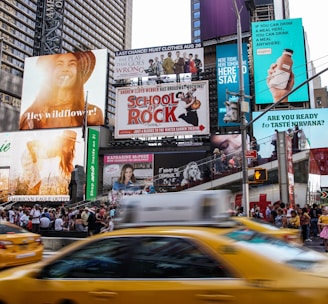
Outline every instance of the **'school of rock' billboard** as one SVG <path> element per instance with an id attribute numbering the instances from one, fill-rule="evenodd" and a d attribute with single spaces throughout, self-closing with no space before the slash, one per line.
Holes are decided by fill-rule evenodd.
<path id="1" fill-rule="evenodd" d="M 208 93 L 208 81 L 196 81 L 198 82 L 167 84 L 148 86 L 117 88 L 116 93 L 117 101 L 116 112 L 115 133 L 116 138 L 144 137 L 157 136 L 194 135 L 205 135 L 209 134 L 209 116 Z"/>

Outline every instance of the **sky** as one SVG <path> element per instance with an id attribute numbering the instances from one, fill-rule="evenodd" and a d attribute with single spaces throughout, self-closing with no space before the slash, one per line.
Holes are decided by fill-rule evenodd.
<path id="1" fill-rule="evenodd" d="M 139 48 L 188 43 L 191 43 L 190 24 L 190 0 L 133 0 L 132 44 L 132 48 Z M 326 40 L 328 28 L 328 19 L 327 15 L 328 9 L 328 0 L 289 0 L 291 18 L 303 18 L 303 26 L 306 33 L 310 49 L 310 58 L 314 63 L 317 73 L 328 67 L 328 49 Z M 328 86 L 328 70 L 321 75 L 322 86 Z"/>

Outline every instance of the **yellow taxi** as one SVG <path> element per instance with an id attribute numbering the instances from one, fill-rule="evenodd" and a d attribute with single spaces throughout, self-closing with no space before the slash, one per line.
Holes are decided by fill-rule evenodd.
<path id="1" fill-rule="evenodd" d="M 164 205 L 150 200 L 145 204 L 139 198 L 123 204 L 120 221 L 116 221 L 118 229 L 76 242 L 64 248 L 57 254 L 42 262 L 10 269 L 0 272 L 0 304 L 25 303 L 33 298 L 33 304 L 86 303 L 98 304 L 103 303 L 171 304 L 234 303 L 255 304 L 259 303 L 274 304 L 278 303 L 317 304 L 326 304 L 328 296 L 328 258 L 324 254 L 242 227 L 235 227 L 228 217 L 217 213 L 217 207 L 207 198 L 195 204 L 191 201 L 171 201 Z M 186 213 L 194 220 L 187 221 Z M 193 218 L 198 214 L 197 220 Z"/>
<path id="2" fill-rule="evenodd" d="M 0 269 L 32 263 L 40 261 L 42 259 L 43 251 L 44 247 L 43 246 L 42 240 L 40 235 L 32 233 L 16 225 L 10 223 L 6 221 L 0 221 Z"/>
<path id="3" fill-rule="evenodd" d="M 284 228 L 279 228 L 261 219 L 254 217 L 249 217 L 237 216 L 232 218 L 235 221 L 255 231 L 256 231 L 281 239 L 291 242 L 295 242 L 301 244 L 302 244 L 301 235 L 300 230 L 296 229 Z"/>

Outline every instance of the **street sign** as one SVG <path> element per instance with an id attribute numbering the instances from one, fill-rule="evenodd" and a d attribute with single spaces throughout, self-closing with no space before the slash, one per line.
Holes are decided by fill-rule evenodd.
<path id="1" fill-rule="evenodd" d="M 328 192 L 326 191 L 321 191 L 321 196 L 319 197 L 325 199 L 328 198 Z"/>
<path id="2" fill-rule="evenodd" d="M 255 150 L 250 150 L 246 151 L 246 158 L 257 158 L 257 151 Z"/>

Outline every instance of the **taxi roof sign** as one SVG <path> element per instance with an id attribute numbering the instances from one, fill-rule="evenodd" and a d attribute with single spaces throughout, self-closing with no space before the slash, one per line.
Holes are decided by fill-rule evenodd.
<path id="1" fill-rule="evenodd" d="M 199 191 L 177 192 L 162 193 L 146 195 L 127 196 L 122 199 L 120 207 L 122 216 L 119 220 L 119 226 L 124 227 L 128 227 L 156 225 L 200 225 L 211 222 L 217 225 L 227 221 L 231 214 L 231 190 L 208 190 L 206 191 Z"/>

